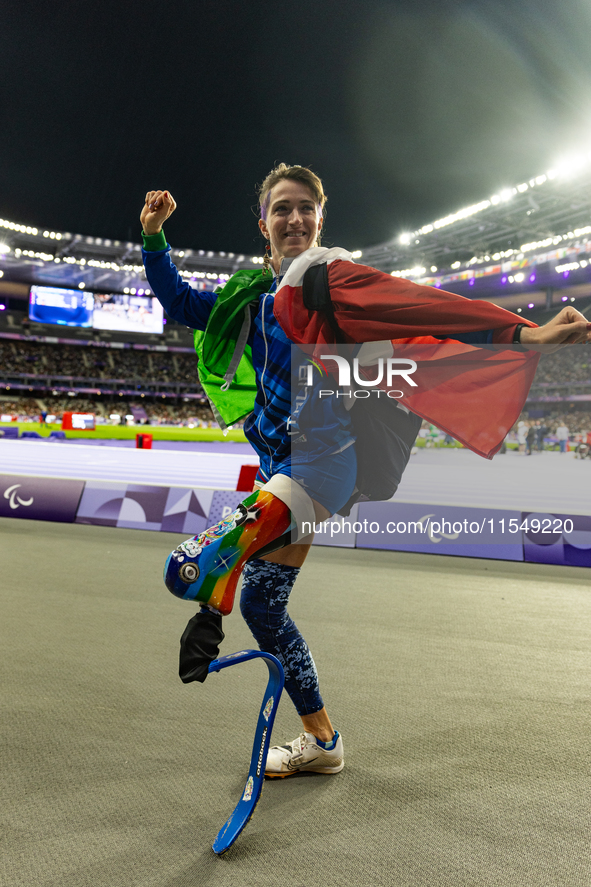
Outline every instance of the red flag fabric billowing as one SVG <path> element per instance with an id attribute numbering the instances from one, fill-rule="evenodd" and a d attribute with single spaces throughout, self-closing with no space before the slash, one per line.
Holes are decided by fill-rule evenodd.
<path id="1" fill-rule="evenodd" d="M 436 288 L 418 285 L 362 265 L 337 259 L 328 265 L 328 281 L 336 320 L 348 343 L 360 343 L 391 340 L 395 356 L 415 360 L 418 368 L 413 377 L 418 387 L 399 386 L 405 395 L 399 400 L 413 411 L 482 456 L 491 459 L 522 410 L 538 364 L 539 354 L 535 351 L 498 347 L 493 349 L 454 342 L 454 335 L 493 329 L 493 343 L 511 345 L 517 323 L 532 327 L 537 325 L 491 303 L 468 299 Z M 275 316 L 287 336 L 296 344 L 330 344 L 335 342 L 335 335 L 324 315 L 304 307 L 301 285 L 280 287 L 275 299 Z M 433 336 L 446 337 L 443 342 Z"/>

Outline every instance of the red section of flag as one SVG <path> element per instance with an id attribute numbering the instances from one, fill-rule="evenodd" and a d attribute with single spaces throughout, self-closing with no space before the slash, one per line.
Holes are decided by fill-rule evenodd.
<path id="1" fill-rule="evenodd" d="M 352 343 L 392 340 L 396 356 L 415 360 L 419 367 L 414 377 L 418 388 L 400 387 L 405 391 L 401 402 L 414 412 L 448 433 L 478 454 L 491 459 L 521 412 L 536 371 L 539 353 L 512 348 L 489 349 L 453 342 L 454 335 L 490 329 L 494 329 L 493 343 L 511 343 L 516 324 L 537 325 L 491 303 L 468 299 L 436 288 L 421 286 L 362 265 L 336 260 L 328 265 L 328 279 L 336 320 L 348 341 Z M 287 336 L 297 344 L 334 343 L 334 334 L 323 314 L 308 310 L 303 303 L 301 287 L 283 286 L 278 292 L 275 301 L 275 316 Z M 432 336 L 446 336 L 448 341 L 441 342 Z"/>
<path id="2" fill-rule="evenodd" d="M 395 357 L 416 360 L 417 370 L 412 377 L 419 387 L 411 388 L 402 381 L 399 387 L 405 395 L 399 400 L 412 411 L 447 433 L 478 454 L 490 459 L 498 451 L 505 437 L 519 417 L 535 374 L 539 358 L 538 353 L 499 346 L 492 348 L 480 348 L 449 341 L 443 343 L 395 345 Z"/>
<path id="3" fill-rule="evenodd" d="M 429 286 L 422 286 L 363 265 L 336 259 L 328 265 L 328 281 L 337 322 L 348 340 L 355 343 L 422 336 L 445 336 L 451 338 L 458 334 L 489 329 L 498 331 L 494 341 L 511 342 L 514 328 L 519 322 L 535 328 L 535 324 L 488 302 L 473 300 Z M 301 287 L 284 286 L 280 288 L 275 299 L 275 316 L 286 334 L 297 344 L 326 343 L 335 341 L 329 324 L 321 313 L 310 311 L 304 307 Z M 501 334 L 511 331 L 511 338 L 506 338 Z"/>

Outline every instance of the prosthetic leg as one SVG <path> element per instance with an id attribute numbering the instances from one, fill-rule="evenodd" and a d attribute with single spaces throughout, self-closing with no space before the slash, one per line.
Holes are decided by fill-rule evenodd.
<path id="1" fill-rule="evenodd" d="M 251 817 L 261 795 L 273 724 L 284 684 L 284 672 L 281 663 L 269 652 L 248 650 L 237 652 L 225 657 L 218 657 L 220 644 L 223 639 L 222 616 L 231 612 L 238 579 L 246 561 L 256 555 L 264 554 L 307 536 L 314 521 L 314 504 L 304 489 L 285 475 L 275 475 L 268 484 L 245 499 L 233 513 L 199 535 L 187 540 L 172 552 L 166 563 L 164 573 L 165 583 L 169 590 L 178 597 L 202 602 L 202 608 L 189 622 L 181 639 L 179 675 L 183 682 L 204 681 L 209 673 L 255 658 L 263 658 L 269 668 L 269 679 L 259 714 L 247 783 L 235 809 L 219 832 L 213 845 L 214 852 L 220 856 L 232 845 Z"/>
<path id="2" fill-rule="evenodd" d="M 266 652 L 251 650 L 245 650 L 222 657 L 212 662 L 209 667 L 210 672 L 218 672 L 224 668 L 258 658 L 263 660 L 268 667 L 269 677 L 259 714 L 253 746 L 249 772 L 244 790 L 233 812 L 219 832 L 213 845 L 214 852 L 218 855 L 225 853 L 238 837 L 252 816 L 260 798 L 263 786 L 272 730 L 284 683 L 284 672 L 281 663 L 272 655 Z"/>
<path id="3" fill-rule="evenodd" d="M 237 510 L 197 536 L 185 541 L 172 552 L 165 565 L 164 578 L 167 588 L 179 598 L 198 601 L 222 615 L 228 615 L 232 610 L 237 583 L 244 565 L 250 558 L 276 550 L 307 535 L 314 520 L 313 502 L 302 487 L 284 475 L 275 475 L 263 488 L 254 492 L 239 505 Z M 304 529 L 304 523 L 308 523 L 308 530 Z"/>

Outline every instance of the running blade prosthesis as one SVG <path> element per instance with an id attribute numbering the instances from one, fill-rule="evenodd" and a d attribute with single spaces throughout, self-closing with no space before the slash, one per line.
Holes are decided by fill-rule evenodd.
<path id="1" fill-rule="evenodd" d="M 220 830 L 213 844 L 213 850 L 218 855 L 225 853 L 237 839 L 251 818 L 260 798 L 264 781 L 266 764 L 274 721 L 284 685 L 284 673 L 281 663 L 271 654 L 257 650 L 245 650 L 217 659 L 209 665 L 209 672 L 217 672 L 230 666 L 261 658 L 268 668 L 268 681 L 260 708 L 253 745 L 248 775 L 235 809 Z"/>
<path id="2" fill-rule="evenodd" d="M 284 502 L 266 490 L 257 490 L 242 502 L 235 511 L 199 535 L 187 540 L 175 549 L 167 559 L 164 570 L 164 581 L 169 591 L 179 598 L 196 601 L 214 608 L 223 615 L 229 614 L 232 610 L 237 583 L 245 562 L 263 549 L 272 550 L 271 544 L 290 530 L 293 524 L 291 514 Z"/>

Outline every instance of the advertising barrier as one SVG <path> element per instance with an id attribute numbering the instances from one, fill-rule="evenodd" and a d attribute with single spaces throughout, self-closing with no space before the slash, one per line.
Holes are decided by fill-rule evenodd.
<path id="1" fill-rule="evenodd" d="M 577 566 L 591 566 L 591 516 L 524 512 L 522 514 L 524 560 L 530 562 Z"/>
<path id="2" fill-rule="evenodd" d="M 389 501 L 361 503 L 352 507 L 349 517 L 336 516 L 306 528 L 314 532 L 314 545 L 323 546 L 400 551 L 587 567 L 591 566 L 591 516 L 409 503 Z M 233 512 L 245 496 L 239 491 L 66 479 L 2 474 L 0 478 L 0 516 L 177 533 L 189 536 L 198 534 Z"/>
<path id="3" fill-rule="evenodd" d="M 521 512 L 507 510 L 388 502 L 362 503 L 359 508 L 356 539 L 356 547 L 365 548 L 406 551 L 509 560 L 523 560 L 522 532 L 519 528 Z"/>
<path id="4" fill-rule="evenodd" d="M 69 412 L 67 411 L 63 413 L 62 424 L 61 426 L 62 430 L 95 430 L 96 425 L 95 420 L 95 414 L 89 413 Z"/>
<path id="5" fill-rule="evenodd" d="M 215 492 L 211 490 L 129 484 L 111 482 L 87 481 L 76 518 L 76 523 L 157 531 L 185 533 L 196 535 L 209 526 L 209 517 Z"/>
<path id="6" fill-rule="evenodd" d="M 86 483 L 81 480 L 39 477 L 30 477 L 1 474 L 0 479 L 0 516 L 17 518 L 63 522 L 71 523 L 75 521 L 79 503 Z"/>

